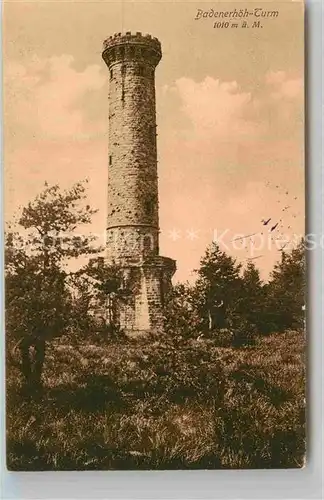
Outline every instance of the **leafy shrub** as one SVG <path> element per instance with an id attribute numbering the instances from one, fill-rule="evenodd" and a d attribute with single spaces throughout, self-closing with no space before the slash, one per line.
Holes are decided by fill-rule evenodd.
<path id="1" fill-rule="evenodd" d="M 232 330 L 225 328 L 221 329 L 218 329 L 211 332 L 211 337 L 215 346 L 222 347 L 230 347 L 233 345 L 233 341 L 234 337 Z"/>

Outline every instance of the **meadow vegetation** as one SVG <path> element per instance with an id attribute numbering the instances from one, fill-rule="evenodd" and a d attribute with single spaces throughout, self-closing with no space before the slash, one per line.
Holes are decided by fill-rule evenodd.
<path id="1" fill-rule="evenodd" d="M 289 331 L 259 339 L 252 348 L 217 347 L 217 338 L 205 340 L 187 340 L 179 343 L 166 338 L 131 341 L 84 343 L 78 346 L 62 340 L 51 343 L 46 358 L 43 389 L 37 395 L 24 394 L 16 369 L 11 368 L 7 383 L 8 399 L 8 467 L 13 470 L 130 469 L 221 468 L 302 467 L 305 453 L 305 408 L 304 337 L 301 331 Z"/>
<path id="2" fill-rule="evenodd" d="M 122 274 L 116 266 L 109 266 L 101 257 L 94 257 L 74 273 L 65 265 L 69 259 L 100 252 L 92 238 L 73 234 L 79 224 L 89 224 L 94 211 L 88 206 L 79 207 L 85 199 L 84 186 L 79 183 L 69 191 L 61 192 L 57 186 L 49 187 L 23 210 L 16 230 L 9 228 L 6 235 L 7 448 L 7 465 L 10 470 L 62 470 L 242 468 L 278 468 L 301 467 L 305 462 L 305 336 L 304 330 L 305 260 L 303 242 L 290 252 L 283 251 L 267 283 L 263 282 L 252 260 L 244 268 L 213 242 L 202 256 L 195 283 L 177 284 L 166 299 L 165 333 L 149 333 L 143 338 L 129 338 L 118 328 L 118 304 L 128 298 L 128 292 L 121 286 Z M 108 297 L 110 306 L 108 320 L 97 312 L 106 308 Z M 57 235 L 61 230 L 66 232 L 64 245 L 58 244 Z M 28 247 L 21 245 L 23 230 L 27 234 Z"/>

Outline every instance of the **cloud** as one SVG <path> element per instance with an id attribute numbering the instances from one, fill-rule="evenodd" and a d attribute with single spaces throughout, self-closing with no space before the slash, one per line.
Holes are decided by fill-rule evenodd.
<path id="1" fill-rule="evenodd" d="M 302 107 L 304 83 L 300 77 L 293 77 L 284 71 L 268 71 L 260 81 L 258 92 L 249 92 L 241 88 L 237 81 L 228 82 L 208 77 L 199 82 L 186 78 L 179 78 L 172 87 L 166 85 L 162 90 L 162 99 L 168 98 L 172 95 L 178 97 L 182 113 L 190 123 L 194 141 L 215 142 L 219 144 L 244 145 L 256 141 L 268 141 L 279 137 L 290 137 L 295 121 L 300 120 L 300 113 Z"/>
<path id="2" fill-rule="evenodd" d="M 5 168 L 6 182 L 6 215 L 9 220 L 19 205 L 24 205 L 43 189 L 45 179 L 51 184 L 59 183 L 63 189 L 84 178 L 89 178 L 89 201 L 95 206 L 99 205 L 101 212 L 98 218 L 104 228 L 106 198 L 107 150 L 107 118 L 102 119 L 99 112 L 95 118 L 87 112 L 97 106 L 102 109 L 103 95 L 98 101 L 98 93 L 104 93 L 106 77 L 98 65 L 90 65 L 81 70 L 74 68 L 74 58 L 67 54 L 48 58 L 31 57 L 26 65 L 13 61 L 7 61 L 5 67 L 5 136 L 6 156 Z"/>
<path id="3" fill-rule="evenodd" d="M 262 218 L 267 217 L 280 222 L 280 232 L 287 232 L 291 235 L 303 233 L 304 187 L 302 120 L 302 96 L 299 92 L 301 79 L 289 77 L 285 72 L 271 72 L 262 77 L 257 91 L 246 91 L 236 82 L 227 82 L 207 77 L 199 82 L 186 78 L 178 79 L 172 87 L 163 88 L 162 102 L 172 99 L 174 115 L 178 113 L 182 115 L 175 129 L 168 127 L 170 110 L 161 104 L 164 129 L 160 130 L 159 148 L 161 159 L 160 171 L 161 227 L 161 250 L 179 261 L 176 279 L 187 279 L 189 270 L 198 266 L 200 258 L 216 232 L 228 231 L 228 237 L 232 238 L 234 234 L 251 234 L 262 232 Z M 270 248 L 263 248 L 259 264 L 262 269 L 262 275 L 266 278 L 280 254 L 273 244 Z M 248 257 L 248 246 L 237 251 L 231 250 L 232 255 L 243 261 Z M 168 230 L 179 229 L 183 237 L 175 242 L 168 237 Z M 186 239 L 186 231 L 191 228 L 198 230 L 199 238 L 193 241 Z M 273 99 L 273 92 L 280 92 L 280 99 Z M 282 211 L 286 204 L 290 206 L 289 211 Z"/>
<path id="4" fill-rule="evenodd" d="M 176 279 L 183 280 L 188 278 L 214 236 L 214 230 L 229 229 L 229 238 L 235 233 L 253 233 L 260 230 L 262 217 L 271 217 L 275 220 L 283 219 L 282 223 L 292 234 L 303 230 L 304 214 L 302 122 L 297 120 L 298 113 L 302 116 L 302 96 L 297 90 L 300 80 L 283 72 L 269 72 L 261 78 L 258 92 L 244 90 L 237 81 L 224 81 L 207 77 L 201 81 L 181 77 L 171 86 L 157 87 L 161 246 L 161 253 L 176 259 L 178 268 Z M 103 108 L 106 74 L 97 66 L 89 66 L 81 71 L 74 68 L 74 59 L 67 55 L 46 60 L 34 58 L 25 66 L 13 63 L 6 68 L 6 94 L 6 129 L 11 123 L 11 130 L 20 134 L 20 142 L 13 147 L 12 139 L 6 144 L 6 189 L 7 217 L 13 213 L 18 204 L 24 204 L 41 190 L 45 180 L 65 186 L 89 176 L 89 204 L 100 209 L 94 221 L 93 230 L 99 233 L 105 228 L 108 142 L 101 130 L 107 132 L 108 118 L 97 113 L 97 119 L 90 118 L 87 112 L 95 107 Z M 258 262 L 265 278 L 280 255 L 277 250 L 265 250 Z M 181 239 L 174 241 L 169 238 L 169 231 L 175 228 L 181 230 Z M 191 241 L 187 236 L 187 230 L 198 230 L 199 237 Z M 242 261 L 248 257 L 245 249 L 233 253 Z M 290 204 L 290 211 L 282 212 L 283 207 Z M 277 92 L 282 97 L 275 99 L 272 94 Z"/>
<path id="5" fill-rule="evenodd" d="M 5 109 L 10 110 L 7 114 L 6 125 L 12 129 L 17 134 L 25 137 L 36 136 L 48 139 L 61 139 L 67 137 L 76 138 L 87 138 L 101 130 L 101 125 L 86 118 L 84 101 L 89 92 L 97 91 L 104 86 L 106 79 L 99 66 L 95 65 L 88 66 L 82 71 L 77 71 L 73 66 L 74 60 L 72 56 L 66 55 L 54 56 L 48 59 L 40 59 L 35 56 L 31 59 L 27 66 L 14 62 L 9 62 L 5 67 Z"/>
<path id="6" fill-rule="evenodd" d="M 304 83 L 301 78 L 292 78 L 287 75 L 284 71 L 279 71 L 275 72 L 271 71 L 265 75 L 265 81 L 268 85 L 272 87 L 271 94 L 271 98 L 279 100 L 286 99 L 290 100 L 299 99 L 303 97 Z"/>
<path id="7" fill-rule="evenodd" d="M 191 121 L 195 134 L 199 136 L 207 134 L 220 138 L 227 138 L 231 135 L 241 138 L 247 138 L 256 132 L 254 124 L 244 116 L 251 106 L 253 106 L 252 97 L 250 93 L 241 91 L 236 81 L 228 82 L 222 82 L 207 76 L 202 82 L 196 82 L 188 78 L 181 78 L 176 81 L 175 86 L 178 92 L 182 102 L 182 110 Z"/>

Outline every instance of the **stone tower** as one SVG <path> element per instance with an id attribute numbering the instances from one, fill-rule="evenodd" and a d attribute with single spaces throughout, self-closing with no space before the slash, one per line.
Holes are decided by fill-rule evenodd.
<path id="1" fill-rule="evenodd" d="M 107 258 L 122 268 L 125 288 L 131 292 L 127 300 L 119 308 L 119 321 L 121 328 L 129 332 L 138 332 L 162 329 L 164 297 L 171 285 L 171 280 L 176 268 L 174 260 L 159 255 L 158 179 L 157 172 L 156 119 L 155 92 L 155 69 L 162 56 L 160 41 L 148 35 L 126 33 L 118 33 L 104 41 L 102 56 L 108 67 L 110 76 L 109 95 L 109 143 L 107 241 Z"/>

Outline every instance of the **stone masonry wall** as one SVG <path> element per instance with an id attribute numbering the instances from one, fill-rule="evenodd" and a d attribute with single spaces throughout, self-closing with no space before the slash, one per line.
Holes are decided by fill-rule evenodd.
<path id="1" fill-rule="evenodd" d="M 113 231 L 113 239 L 127 235 L 127 239 L 132 240 L 131 247 L 134 254 L 134 240 L 138 235 L 135 226 L 142 228 L 140 236 L 142 244 L 145 233 L 153 239 L 151 250 L 158 254 L 158 190 L 156 134 L 154 67 L 145 61 L 127 61 L 123 60 L 114 63 L 110 69 L 109 114 L 109 126 L 108 213 L 107 220 L 108 240 L 112 238 L 111 231 Z M 117 233 L 115 228 L 125 227 L 124 234 Z"/>
<path id="2" fill-rule="evenodd" d="M 155 83 L 155 68 L 161 58 L 161 43 L 150 35 L 132 34 L 128 32 L 124 35 L 118 33 L 104 42 L 103 57 L 109 69 L 110 78 L 109 95 L 109 137 L 108 182 L 107 247 L 107 259 L 118 263 L 124 270 L 127 285 L 132 291 L 130 298 L 120 309 L 120 326 L 127 331 L 138 332 L 153 329 L 163 330 L 163 298 L 166 287 L 171 286 L 171 278 L 175 269 L 175 261 L 159 256 L 159 240 L 158 191 L 156 130 Z"/>
<path id="3" fill-rule="evenodd" d="M 132 288 L 133 293 L 128 302 L 123 304 L 120 313 L 120 324 L 128 330 L 133 330 L 137 332 L 142 330 L 163 330 L 163 308 L 164 302 L 171 288 L 171 278 L 175 271 L 175 262 L 171 259 L 159 256 L 147 261 L 142 265 L 125 268 L 125 276 L 128 287 Z"/>

